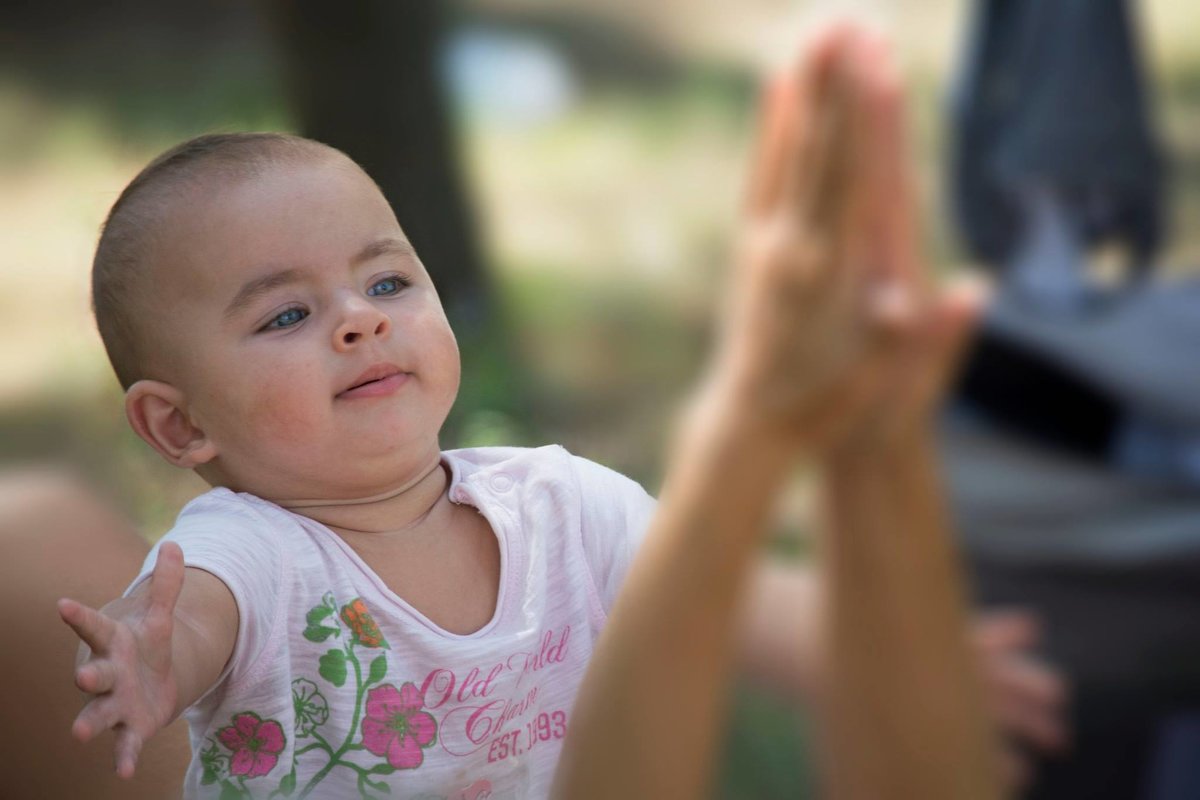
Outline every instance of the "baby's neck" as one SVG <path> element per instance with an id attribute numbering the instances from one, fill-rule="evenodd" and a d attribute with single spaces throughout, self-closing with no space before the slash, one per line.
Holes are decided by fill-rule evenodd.
<path id="1" fill-rule="evenodd" d="M 340 533 L 363 534 L 382 534 L 412 532 L 422 527 L 441 504 L 446 494 L 450 479 L 448 472 L 441 463 L 439 454 L 430 467 L 408 482 L 382 493 L 358 499 L 277 501 L 278 505 L 319 522 Z"/>

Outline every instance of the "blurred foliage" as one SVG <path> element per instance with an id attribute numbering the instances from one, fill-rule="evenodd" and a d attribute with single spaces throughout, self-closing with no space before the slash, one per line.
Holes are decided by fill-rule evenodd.
<path id="1" fill-rule="evenodd" d="M 786 704 L 781 704 L 776 697 L 753 686 L 743 684 L 736 688 L 732 716 L 726 738 L 725 761 L 719 786 L 719 796 L 725 800 L 788 800 L 818 796 L 816 782 L 804 754 L 811 751 L 812 736 L 808 719 Z"/>

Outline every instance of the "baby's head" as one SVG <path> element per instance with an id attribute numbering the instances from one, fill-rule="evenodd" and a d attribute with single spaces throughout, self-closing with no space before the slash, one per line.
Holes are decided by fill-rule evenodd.
<path id="1" fill-rule="evenodd" d="M 93 266 L 93 298 L 98 327 L 117 375 L 126 391 L 126 412 L 134 430 L 172 464 L 197 470 L 209 483 L 276 499 L 360 497 L 391 488 L 437 457 L 439 432 L 457 393 L 460 370 L 457 346 L 431 280 L 375 183 L 347 156 L 321 143 L 282 134 L 207 135 L 181 144 L 155 159 L 124 189 L 105 222 Z"/>

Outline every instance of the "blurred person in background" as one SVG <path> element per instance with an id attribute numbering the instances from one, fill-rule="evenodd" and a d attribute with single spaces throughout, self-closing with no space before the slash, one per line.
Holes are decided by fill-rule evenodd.
<path id="1" fill-rule="evenodd" d="M 1144 76 L 1126 0 L 1048 1 L 977 0 L 951 107 L 953 130 L 950 171 L 953 214 L 971 257 L 1001 273 L 1004 291 L 1019 294 L 1025 302 L 1064 313 L 1094 305 L 1098 290 L 1087 261 L 1099 247 L 1114 244 L 1122 250 L 1126 275 L 1131 282 L 1149 272 L 1162 239 L 1162 162 L 1148 112 Z"/>
<path id="2" fill-rule="evenodd" d="M 970 256 L 997 275 L 998 288 L 965 365 L 944 435 L 949 490 L 982 604 L 1019 604 L 1036 610 L 1045 622 L 1047 657 L 1064 668 L 1075 690 L 1071 719 L 1075 742 L 1070 754 L 1043 762 L 1029 798 L 1140 798 L 1170 800 L 1200 795 L 1200 775 L 1194 767 L 1200 742 L 1192 710 L 1200 704 L 1200 569 L 1200 281 L 1164 277 L 1157 261 L 1164 241 L 1165 172 L 1130 2 L 1119 0 L 1005 2 L 982 0 L 976 4 L 951 110 L 950 177 L 954 216 Z"/>

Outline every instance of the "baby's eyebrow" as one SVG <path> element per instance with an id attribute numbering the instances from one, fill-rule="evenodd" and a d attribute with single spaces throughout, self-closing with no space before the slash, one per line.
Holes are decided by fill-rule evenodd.
<path id="1" fill-rule="evenodd" d="M 248 281 L 243 285 L 224 311 L 224 318 L 229 319 L 251 304 L 260 296 L 277 288 L 300 281 L 302 276 L 300 270 L 288 267 Z"/>
<path id="2" fill-rule="evenodd" d="M 405 256 L 415 259 L 416 255 L 415 250 L 409 242 L 403 239 L 391 237 L 385 237 L 370 243 L 352 260 L 352 265 L 357 265 L 385 254 L 396 254 Z"/>
<path id="3" fill-rule="evenodd" d="M 294 268 L 288 268 L 275 271 L 246 282 L 239 290 L 224 311 L 224 318 L 229 319 L 254 302 L 258 297 L 277 288 L 301 281 L 303 276 L 302 271 Z M 409 242 L 403 239 L 391 237 L 385 237 L 369 243 L 351 260 L 351 267 L 386 254 L 399 254 L 416 260 L 415 250 Z"/>

